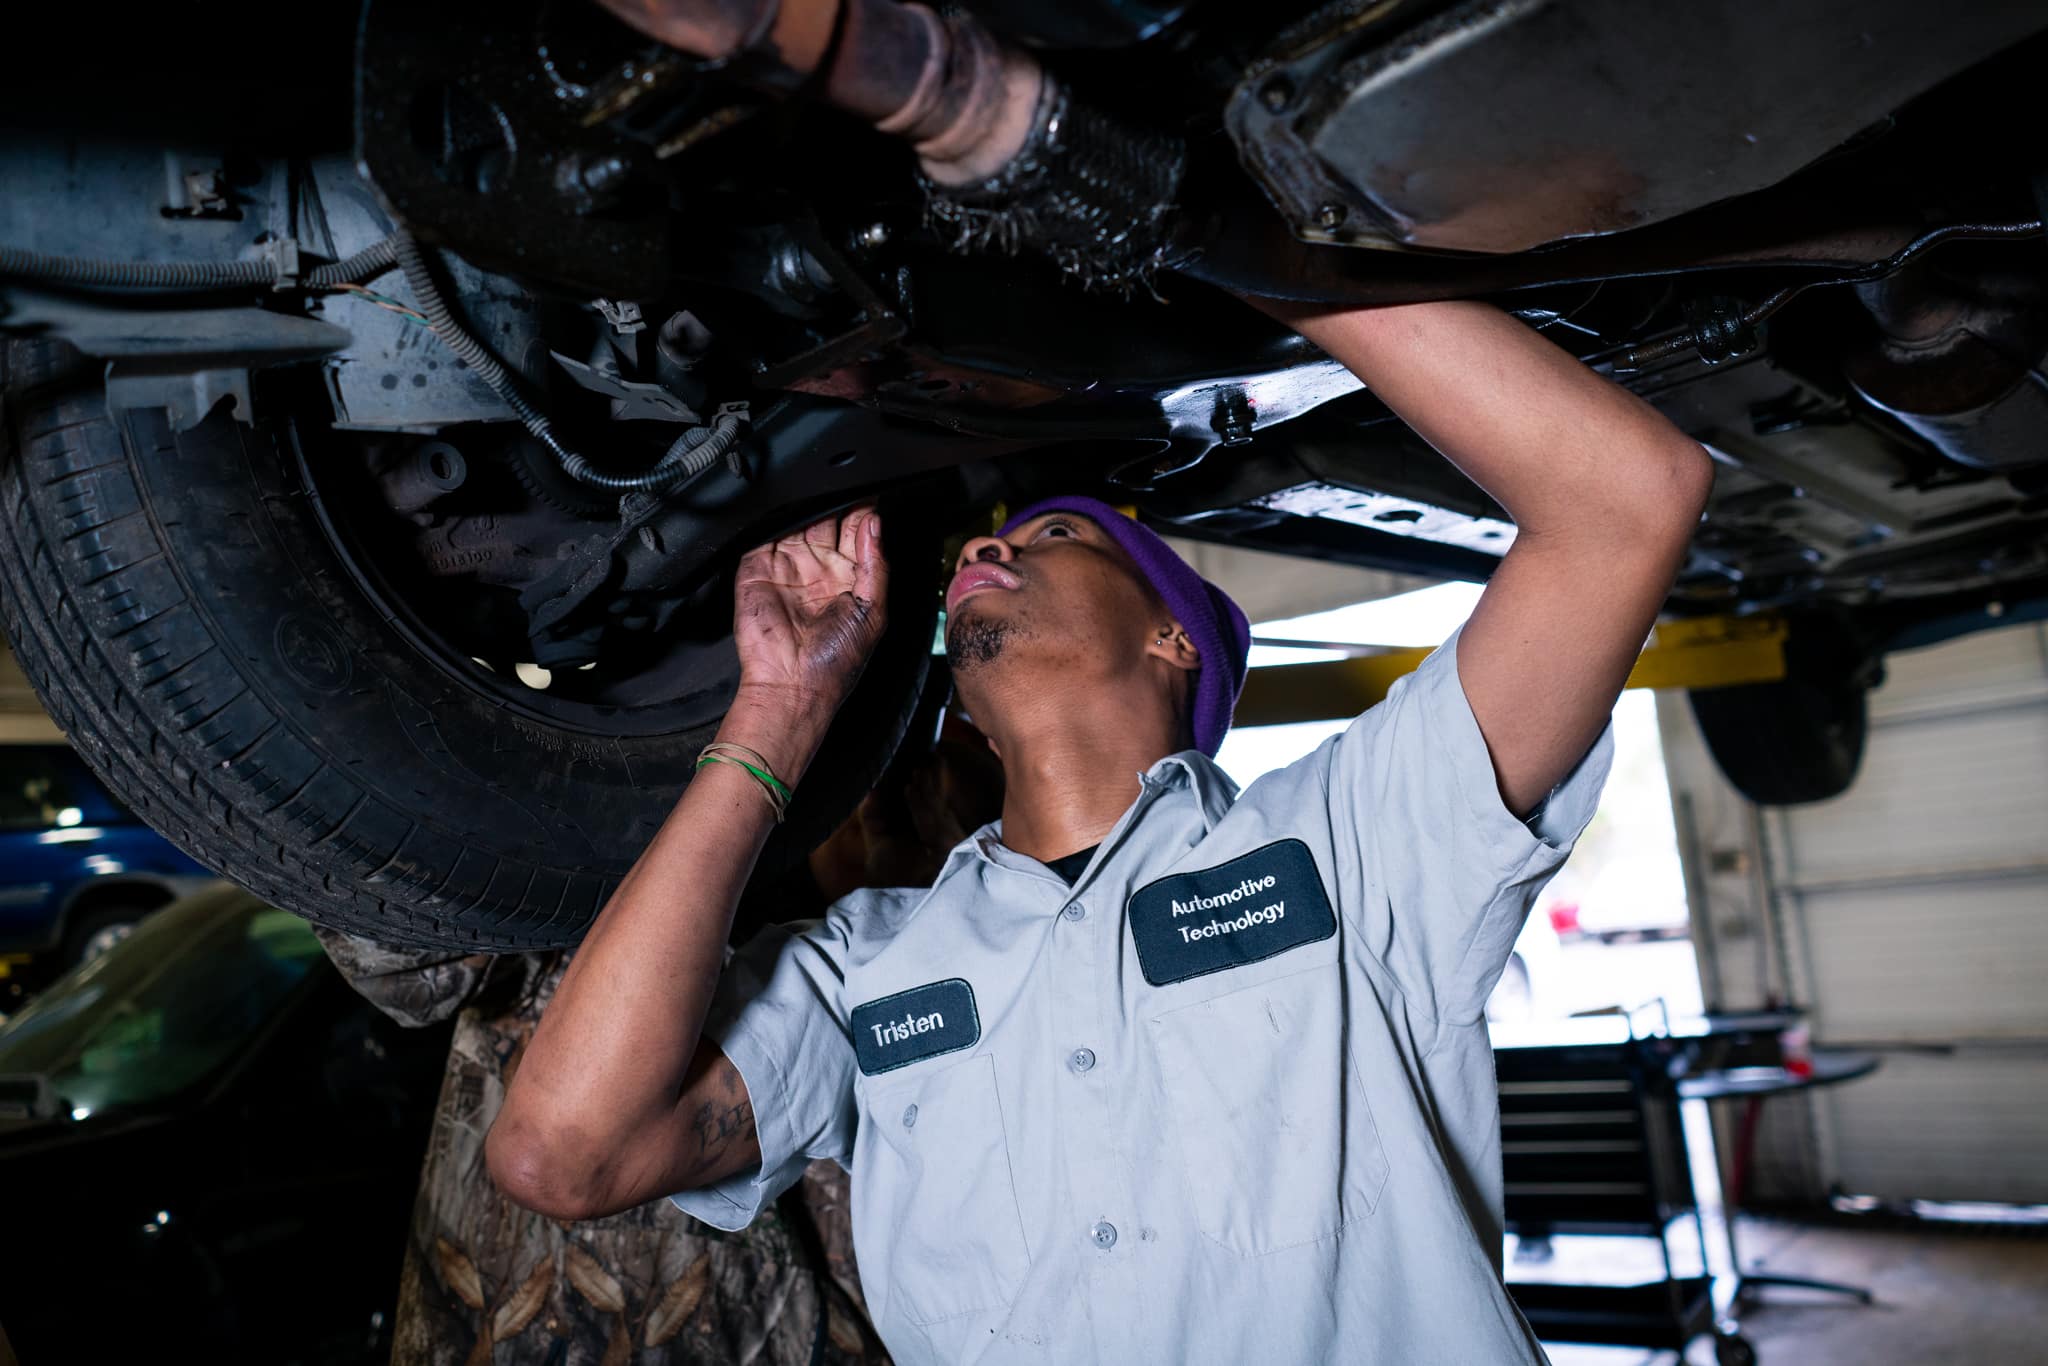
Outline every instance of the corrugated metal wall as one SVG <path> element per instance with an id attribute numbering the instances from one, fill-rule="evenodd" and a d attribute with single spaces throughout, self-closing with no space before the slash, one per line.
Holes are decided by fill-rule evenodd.
<path id="1" fill-rule="evenodd" d="M 2048 627 L 2021 624 L 1890 657 L 1887 683 L 1873 695 L 1871 742 L 1859 783 L 1836 801 L 1751 815 L 1747 828 L 1729 806 L 1746 807 L 1699 766 L 1705 757 L 1681 698 L 1662 704 L 1675 797 L 1695 814 L 1694 875 L 1713 911 L 1718 883 L 1723 912 L 1700 935 L 1731 1004 L 1752 1004 L 1774 985 L 1811 1006 L 1817 1039 L 1881 1048 L 1885 1065 L 1871 1078 L 1815 1094 L 1807 1104 L 1774 1102 L 1761 1147 L 1757 1194 L 1813 1199 L 1832 1187 L 1883 1197 L 2048 1202 L 2048 848 Z"/>

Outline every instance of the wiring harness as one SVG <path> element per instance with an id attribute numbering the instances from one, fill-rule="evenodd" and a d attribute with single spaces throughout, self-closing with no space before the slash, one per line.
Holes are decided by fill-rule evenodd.
<path id="1" fill-rule="evenodd" d="M 434 278 L 423 249 L 411 234 L 402 230 L 342 260 L 300 272 L 296 243 L 287 238 L 270 241 L 261 258 L 230 262 L 156 262 L 104 260 L 51 255 L 0 245 L 0 277 L 88 288 L 192 291 L 255 287 L 347 291 L 425 326 L 506 403 L 524 427 L 551 453 L 566 474 L 584 484 L 609 491 L 667 492 L 700 476 L 732 452 L 741 435 L 741 419 L 731 411 L 718 414 L 710 424 L 687 429 L 651 468 L 633 475 L 604 473 L 566 444 L 505 365 L 456 319 Z M 362 283 L 395 267 L 402 271 L 418 308 L 366 289 Z"/>
<path id="2" fill-rule="evenodd" d="M 260 286 L 329 289 L 361 282 L 391 269 L 396 263 L 394 236 L 342 260 L 298 274 L 296 245 L 280 241 L 268 244 L 265 257 L 248 261 L 175 263 L 101 260 L 50 255 L 0 245 L 0 276 L 85 287 L 195 290 Z"/>

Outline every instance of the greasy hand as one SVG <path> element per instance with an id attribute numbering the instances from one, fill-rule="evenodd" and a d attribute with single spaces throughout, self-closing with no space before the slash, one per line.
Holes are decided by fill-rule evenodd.
<path id="1" fill-rule="evenodd" d="M 882 555 L 879 515 L 870 507 L 860 507 L 753 550 L 740 561 L 735 594 L 735 630 L 743 689 L 781 694 L 793 705 L 830 711 L 845 700 L 885 628 L 887 567 Z"/>

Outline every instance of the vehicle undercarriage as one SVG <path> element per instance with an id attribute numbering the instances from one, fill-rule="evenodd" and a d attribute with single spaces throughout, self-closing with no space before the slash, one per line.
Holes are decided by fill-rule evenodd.
<path id="1" fill-rule="evenodd" d="M 2048 161 L 2031 104 L 2048 18 L 2035 4 L 1638 7 L 1611 0 L 1243 6 L 1116 0 L 985 0 L 942 15 L 894 0 L 745 0 L 597 5 L 372 2 L 300 17 L 286 56 L 247 26 L 154 13 L 82 16 L 44 49 L 102 54 L 89 106 L 70 70 L 28 75 L 0 110 L 0 317 L 11 441 L 0 562 L 9 636 L 66 730 L 120 793 L 194 853 L 312 918 L 402 941 L 508 948 L 573 941 L 663 814 L 734 687 L 729 573 L 745 546 L 856 499 L 879 498 L 889 527 L 897 624 L 782 839 L 785 861 L 837 822 L 932 705 L 929 652 L 944 543 L 986 527 L 990 509 L 1057 488 L 1106 496 L 1164 532 L 1445 578 L 1483 578 L 1514 538 L 1505 514 L 1324 355 L 1233 297 L 1233 290 L 1339 305 L 1487 298 L 1657 405 L 1715 455 L 1718 480 L 1670 613 L 1782 613 L 1795 624 L 1785 682 L 1697 695 L 1702 725 L 1732 779 L 1761 801 L 1831 796 L 1854 776 L 1866 691 L 1885 653 L 2048 604 Z"/>

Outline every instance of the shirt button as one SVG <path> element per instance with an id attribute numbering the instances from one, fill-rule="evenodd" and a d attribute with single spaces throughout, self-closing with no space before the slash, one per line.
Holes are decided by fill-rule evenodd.
<path id="1" fill-rule="evenodd" d="M 902 1116 L 902 1122 L 905 1128 L 913 1127 L 918 1117 L 918 1107 L 914 1104 L 910 1104 L 904 1110 Z"/>
<path id="2" fill-rule="evenodd" d="M 1113 1225 L 1106 1221 L 1098 1221 L 1091 1228 L 1090 1232 L 1092 1240 L 1099 1249 L 1106 1250 L 1113 1247 L 1117 1239 L 1117 1231 Z"/>
<path id="3" fill-rule="evenodd" d="M 1068 1061 L 1070 1069 L 1077 1074 L 1089 1071 L 1095 1064 L 1096 1059 L 1092 1050 L 1084 1047 L 1073 1051 Z"/>
<path id="4" fill-rule="evenodd" d="M 1063 914 L 1069 920 L 1078 920 L 1084 917 L 1086 913 L 1083 905 L 1078 902 L 1073 902 L 1064 907 Z"/>

